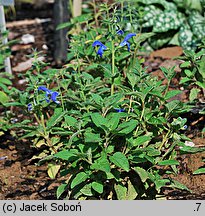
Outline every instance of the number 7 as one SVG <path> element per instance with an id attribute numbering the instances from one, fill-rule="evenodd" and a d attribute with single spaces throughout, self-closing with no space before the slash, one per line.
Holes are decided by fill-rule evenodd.
<path id="1" fill-rule="evenodd" d="M 198 205 L 197 210 L 198 212 L 201 205 L 201 203 L 195 203 Z"/>

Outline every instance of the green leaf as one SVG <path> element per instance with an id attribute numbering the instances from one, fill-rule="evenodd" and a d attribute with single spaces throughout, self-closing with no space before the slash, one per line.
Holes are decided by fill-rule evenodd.
<path id="1" fill-rule="evenodd" d="M 137 196 L 138 194 L 135 188 L 130 180 L 128 180 L 128 183 L 126 184 L 128 184 L 126 196 L 126 200 L 134 200 Z"/>
<path id="2" fill-rule="evenodd" d="M 172 183 L 171 182 L 170 187 L 172 187 L 182 190 L 186 190 L 190 192 L 191 192 L 191 190 L 187 188 L 184 184 L 181 184 L 181 183 L 177 181 L 172 179 L 171 181 Z"/>
<path id="3" fill-rule="evenodd" d="M 113 154 L 114 155 L 109 157 L 110 161 L 114 163 L 117 167 L 121 168 L 128 172 L 129 170 L 130 169 L 128 160 L 125 155 L 120 152 L 117 152 Z"/>
<path id="4" fill-rule="evenodd" d="M 118 127 L 114 132 L 115 133 L 119 135 L 126 135 L 132 132 L 136 127 L 138 122 L 136 120 L 132 120 L 130 121 L 121 123 Z"/>
<path id="5" fill-rule="evenodd" d="M 101 194 L 103 193 L 103 184 L 100 182 L 92 182 L 92 188 L 97 192 Z"/>
<path id="6" fill-rule="evenodd" d="M 159 150 L 154 148 L 150 148 L 149 150 L 148 148 L 147 155 L 153 157 L 161 155 L 161 151 L 159 151 Z"/>
<path id="7" fill-rule="evenodd" d="M 68 28 L 72 26 L 72 23 L 68 22 L 64 23 L 62 23 L 57 26 L 56 30 L 60 30 L 64 28 Z"/>
<path id="8" fill-rule="evenodd" d="M 187 77 L 183 77 L 183 79 L 182 77 L 179 84 L 181 84 L 191 81 L 191 79 Z"/>
<path id="9" fill-rule="evenodd" d="M 126 198 L 127 188 L 121 183 L 117 184 L 115 184 L 114 187 L 117 197 L 118 200 L 126 200 Z"/>
<path id="10" fill-rule="evenodd" d="M 201 88 L 205 89 L 205 83 L 204 83 L 197 81 L 196 84 Z"/>
<path id="11" fill-rule="evenodd" d="M 116 129 L 119 123 L 120 117 L 119 113 L 111 113 L 111 114 L 107 116 L 108 120 L 108 128 L 112 131 Z"/>
<path id="12" fill-rule="evenodd" d="M 122 52 L 124 53 L 120 54 L 120 56 L 116 57 L 116 61 L 118 62 L 122 60 L 124 60 L 129 57 L 130 57 L 130 52 Z"/>
<path id="13" fill-rule="evenodd" d="M 0 103 L 2 103 L 3 104 L 8 102 L 9 100 L 9 98 L 7 94 L 2 91 L 0 91 Z"/>
<path id="14" fill-rule="evenodd" d="M 147 171 L 140 167 L 135 167 L 134 169 L 136 172 L 140 177 L 143 183 L 144 182 L 148 179 L 148 176 L 149 178 Z"/>
<path id="15" fill-rule="evenodd" d="M 198 94 L 200 91 L 200 89 L 194 88 L 192 89 L 191 90 L 189 95 L 189 99 L 191 103 L 192 102 L 196 99 L 198 98 Z"/>
<path id="16" fill-rule="evenodd" d="M 185 69 L 184 72 L 185 73 L 187 77 L 192 78 L 193 76 L 193 72 L 191 70 L 187 69 Z"/>
<path id="17" fill-rule="evenodd" d="M 191 62 L 187 61 L 183 62 L 181 65 L 180 63 L 180 68 L 186 68 L 191 66 Z"/>
<path id="18" fill-rule="evenodd" d="M 97 104 L 101 106 L 103 105 L 103 100 L 101 96 L 97 94 L 92 93 L 91 95 L 96 104 Z"/>
<path id="19" fill-rule="evenodd" d="M 84 182 L 88 179 L 89 175 L 84 172 L 79 172 L 81 173 L 78 173 L 72 181 L 71 184 L 71 189 L 72 189 L 76 186 Z"/>
<path id="20" fill-rule="evenodd" d="M 192 173 L 196 175 L 197 174 L 205 174 L 205 168 L 200 168 L 198 169 Z"/>
<path id="21" fill-rule="evenodd" d="M 147 33 L 138 34 L 135 38 L 135 42 L 137 45 L 138 47 L 140 44 L 140 43 L 145 41 L 149 38 L 155 35 L 155 33 L 151 32 Z"/>
<path id="22" fill-rule="evenodd" d="M 179 107 L 180 103 L 180 101 L 176 100 L 172 100 L 174 101 L 171 101 L 165 105 L 167 108 L 169 112 L 170 113 Z"/>
<path id="23" fill-rule="evenodd" d="M 64 116 L 65 122 L 67 126 L 75 126 L 78 122 L 74 117 L 70 116 L 66 116 L 68 115 Z"/>
<path id="24" fill-rule="evenodd" d="M 48 130 L 54 126 L 62 120 L 66 112 L 64 112 L 63 113 L 62 108 L 56 108 L 53 115 L 51 117 L 47 122 L 47 128 L 46 126 L 47 130 Z"/>
<path id="25" fill-rule="evenodd" d="M 58 186 L 56 194 L 57 194 L 57 199 L 61 198 L 60 197 L 68 187 L 68 184 L 64 183 L 65 184 L 60 184 L 62 185 Z"/>
<path id="26" fill-rule="evenodd" d="M 48 168 L 47 172 L 50 178 L 53 179 L 55 178 L 57 174 L 60 169 L 61 166 L 56 164 L 50 164 L 52 163 L 48 164 Z"/>
<path id="27" fill-rule="evenodd" d="M 96 170 L 100 170 L 107 173 L 111 171 L 110 165 L 108 159 L 105 157 L 102 156 L 94 162 L 90 167 L 92 169 Z"/>
<path id="28" fill-rule="evenodd" d="M 1 77 L 0 78 L 0 83 L 2 83 L 8 85 L 12 85 L 12 83 L 9 79 Z"/>
<path id="29" fill-rule="evenodd" d="M 93 113 L 90 115 L 93 122 L 97 127 L 101 127 L 107 125 L 107 120 L 98 113 Z"/>
<path id="30" fill-rule="evenodd" d="M 180 153 L 183 154 L 192 153 L 196 153 L 205 151 L 205 147 L 199 147 L 201 148 L 196 147 L 184 146 L 182 147 L 180 147 Z"/>
<path id="31" fill-rule="evenodd" d="M 168 91 L 165 96 L 165 100 L 168 100 L 173 97 L 177 95 L 182 93 L 182 91 L 178 90 L 170 90 L 172 91 Z"/>
<path id="32" fill-rule="evenodd" d="M 167 165 L 179 165 L 179 162 L 176 160 L 163 160 L 165 161 L 158 162 L 158 165 L 164 166 Z"/>
<path id="33" fill-rule="evenodd" d="M 69 161 L 67 162 L 75 160 L 77 157 L 77 155 L 78 151 L 74 149 L 70 149 L 72 150 L 63 150 L 53 155 L 54 157 L 64 160 Z"/>
<path id="34" fill-rule="evenodd" d="M 170 180 L 168 179 L 158 179 L 154 181 L 156 189 L 158 192 L 159 193 L 161 188 L 167 185 L 168 182 L 169 184 Z"/>
<path id="35" fill-rule="evenodd" d="M 92 188 L 92 184 L 90 183 L 91 184 L 87 184 L 79 191 L 86 196 L 93 196 Z"/>
<path id="36" fill-rule="evenodd" d="M 85 132 L 84 137 L 85 135 L 85 143 L 97 143 L 101 142 L 100 134 L 96 134 L 88 132 Z"/>
<path id="37" fill-rule="evenodd" d="M 143 135 L 145 136 L 140 136 L 133 140 L 133 146 L 137 146 L 142 145 L 142 144 L 151 140 L 151 137 L 149 136 Z"/>

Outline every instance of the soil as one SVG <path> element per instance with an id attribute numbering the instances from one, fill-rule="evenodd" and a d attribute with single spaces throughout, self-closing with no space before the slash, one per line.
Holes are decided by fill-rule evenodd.
<path id="1" fill-rule="evenodd" d="M 31 143 L 23 141 L 16 140 L 9 133 L 0 137 L 0 157 L 7 156 L 6 160 L 0 160 L 0 199 L 3 200 L 29 200 L 52 199 L 56 199 L 56 188 L 61 184 L 62 178 L 50 179 L 47 174 L 47 165 L 37 166 L 33 160 L 30 160 L 33 156 L 37 154 L 37 150 L 33 148 Z M 10 19 L 10 22 L 7 23 L 9 27 L 9 39 L 20 39 L 25 34 L 30 34 L 35 36 L 35 43 L 24 44 L 18 43 L 12 46 L 12 55 L 11 60 L 13 68 L 26 61 L 30 58 L 26 56 L 33 53 L 33 49 L 36 48 L 46 54 L 45 60 L 48 62 L 53 62 L 53 58 L 52 54 L 54 49 L 52 43 L 53 38 L 52 34 L 54 30 L 52 18 L 52 5 L 41 10 L 29 7 L 29 14 L 28 11 L 28 5 L 24 5 L 22 10 L 17 12 L 17 16 L 14 20 Z M 179 157 L 180 163 L 179 169 L 180 171 L 179 175 L 172 177 L 182 183 L 192 190 L 192 193 L 184 191 L 166 189 L 164 192 L 166 199 L 205 199 L 205 175 L 193 175 L 192 172 L 200 167 L 205 166 L 201 159 L 205 158 L 205 153 L 197 153 L 197 154 L 182 156 Z M 179 47 L 169 47 L 161 50 L 157 50 L 147 57 L 144 64 L 148 67 L 148 71 L 160 79 L 165 78 L 159 68 L 161 66 L 169 67 L 180 64 L 180 60 L 173 60 L 173 58 L 182 54 L 182 49 Z M 193 141 L 195 145 L 201 147 L 205 146 L 205 140 L 199 132 L 203 124 L 202 116 L 195 114 L 191 114 L 188 117 L 188 123 L 189 127 L 186 133 Z M 12 23 L 18 21 L 27 19 L 31 20 L 37 17 L 44 19 L 50 18 L 51 20 L 45 23 L 41 23 L 25 24 L 20 28 L 15 25 L 12 26 Z M 22 81 L 18 76 L 19 73 L 23 73 L 24 69 L 21 71 L 14 72 L 14 85 L 17 87 L 22 88 Z M 188 93 L 185 90 L 177 99 L 183 101 L 187 100 Z M 172 89 L 176 88 L 178 81 L 176 79 Z M 177 73 L 180 73 L 180 68 L 176 67 Z"/>

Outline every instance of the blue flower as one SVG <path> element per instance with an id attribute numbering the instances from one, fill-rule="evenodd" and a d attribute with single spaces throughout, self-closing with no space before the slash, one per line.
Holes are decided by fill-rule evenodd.
<path id="1" fill-rule="evenodd" d="M 121 108 L 114 108 L 116 112 L 120 113 L 125 111 L 125 109 Z"/>
<path id="2" fill-rule="evenodd" d="M 185 125 L 180 129 L 185 130 L 189 127 L 186 125 Z"/>
<path id="3" fill-rule="evenodd" d="M 60 103 L 57 99 L 57 95 L 58 97 L 59 93 L 55 91 L 55 92 L 52 91 L 43 86 L 40 86 L 38 89 L 38 91 L 42 91 L 46 92 L 45 100 L 46 100 L 49 104 L 50 100 L 58 104 L 60 104 Z"/>
<path id="4" fill-rule="evenodd" d="M 123 35 L 124 33 L 124 31 L 120 29 L 117 31 L 118 36 L 119 35 Z"/>
<path id="5" fill-rule="evenodd" d="M 28 111 L 31 111 L 33 108 L 31 103 L 30 103 L 27 105 Z"/>
<path id="6" fill-rule="evenodd" d="M 129 35 L 128 33 L 122 42 L 121 42 L 119 46 L 122 46 L 120 47 L 127 45 L 128 49 L 129 52 L 130 50 L 130 43 L 127 41 L 132 37 L 137 35 L 134 33 L 129 33 Z"/>
<path id="7" fill-rule="evenodd" d="M 58 101 L 57 102 L 57 97 L 59 94 L 59 93 L 55 91 L 56 92 L 52 92 L 51 96 L 51 100 L 56 103 L 59 104 L 61 103 Z"/>
<path id="8" fill-rule="evenodd" d="M 100 55 L 101 58 L 104 52 L 105 49 L 106 51 L 107 47 L 105 45 L 100 42 L 101 41 L 95 40 L 97 41 L 93 41 L 95 42 L 91 45 L 94 46 L 92 47 L 99 46 L 99 50 L 98 48 L 97 54 Z"/>

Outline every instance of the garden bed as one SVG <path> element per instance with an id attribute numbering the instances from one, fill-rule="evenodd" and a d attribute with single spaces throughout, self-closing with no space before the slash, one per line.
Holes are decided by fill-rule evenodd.
<path id="1" fill-rule="evenodd" d="M 56 189 L 66 177 L 59 177 L 55 179 L 50 179 L 47 174 L 47 164 L 36 166 L 36 160 L 31 160 L 31 158 L 39 153 L 37 149 L 33 147 L 29 140 L 16 140 L 9 132 L 2 136 L 1 135 L 0 157 L 8 157 L 0 161 L 0 199 L 36 199 L 56 199 Z M 11 47 L 12 53 L 11 61 L 14 73 L 13 85 L 17 88 L 23 90 L 26 82 L 19 77 L 20 74 L 25 72 L 30 67 L 26 68 L 20 64 L 30 60 L 26 55 L 32 54 L 34 47 L 41 51 L 44 47 L 43 53 L 46 55 L 45 62 L 52 62 L 53 60 L 52 54 L 54 49 L 52 43 L 53 25 L 51 20 L 47 24 L 37 23 L 34 20 L 33 24 L 25 25 L 20 28 L 16 27 L 12 23 L 8 23 L 10 32 L 9 39 L 20 39 L 22 35 L 27 34 L 35 35 L 35 42 L 26 45 L 20 44 L 16 44 Z M 179 156 L 180 165 L 178 166 L 179 172 L 178 176 L 173 176 L 172 178 L 187 186 L 193 193 L 165 188 L 162 195 L 163 199 L 205 199 L 205 175 L 193 175 L 194 171 L 203 166 L 202 158 L 205 158 L 205 153 L 198 153 L 193 155 L 189 154 Z M 163 74 L 159 68 L 160 66 L 167 67 L 177 66 L 176 70 L 178 74 L 182 70 L 179 68 L 180 60 L 174 60 L 172 59 L 181 55 L 183 50 L 179 47 L 169 47 L 155 51 L 148 56 L 145 56 L 144 66 L 148 67 L 148 71 L 160 79 L 164 78 Z M 189 115 L 183 116 L 187 118 L 187 123 L 188 127 L 185 133 L 187 137 L 191 138 L 196 147 L 205 147 L 205 140 L 200 132 L 203 128 L 204 117 L 196 112 L 190 112 Z M 188 99 L 189 91 L 185 90 L 179 95 L 175 98 L 185 103 Z M 178 89 L 179 80 L 176 78 L 172 84 L 171 89 Z M 20 112 L 17 121 L 27 119 Z M 28 14 L 24 15 L 20 14 L 24 18 L 29 18 Z M 55 65 L 52 63 L 46 67 L 50 68 Z M 202 103 L 204 99 L 204 95 L 200 95 Z M 50 18 L 50 13 L 49 11 L 46 17 Z M 197 105 L 194 109 L 197 110 Z"/>

